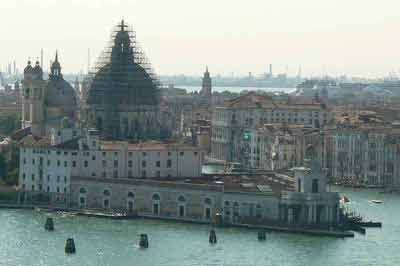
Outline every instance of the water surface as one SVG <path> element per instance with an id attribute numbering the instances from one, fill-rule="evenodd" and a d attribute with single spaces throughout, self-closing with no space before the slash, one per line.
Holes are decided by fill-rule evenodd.
<path id="1" fill-rule="evenodd" d="M 217 229 L 218 242 L 215 246 L 208 244 L 208 233 L 211 227 L 207 225 L 199 225 L 143 219 L 123 221 L 81 217 L 66 217 L 55 215 L 55 232 L 46 232 L 43 227 L 47 214 L 23 210 L 0 210 L 0 265 L 141 265 L 187 266 L 208 265 L 230 265 L 234 266 L 249 265 L 259 266 L 274 265 L 398 265 L 400 261 L 399 241 L 400 237 L 400 196 L 388 194 L 382 195 L 375 191 L 360 190 L 356 191 L 341 189 L 351 200 L 351 206 L 370 218 L 383 222 L 383 229 L 368 229 L 365 236 L 356 234 L 355 238 L 341 239 L 272 232 L 267 233 L 267 242 L 257 242 L 257 231 L 233 228 Z M 77 251 L 76 255 L 64 255 L 65 240 L 72 236 L 75 240 Z M 146 250 L 137 248 L 136 243 L 140 232 L 149 234 L 150 247 Z M 368 202 L 372 199 L 383 199 L 384 203 L 379 205 Z"/>

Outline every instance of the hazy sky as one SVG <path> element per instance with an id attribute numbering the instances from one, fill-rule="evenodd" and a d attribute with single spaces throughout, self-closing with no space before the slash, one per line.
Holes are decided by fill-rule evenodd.
<path id="1" fill-rule="evenodd" d="M 268 64 L 272 63 L 275 72 L 284 72 L 286 64 L 290 74 L 295 74 L 301 64 L 304 75 L 319 75 L 323 73 L 338 75 L 343 74 L 372 77 L 385 75 L 391 71 L 400 72 L 400 0 L 394 0 L 249 0 L 245 1 L 227 0 L 69 0 L 1 0 L 0 5 L 0 59 L 1 67 L 15 58 L 20 69 L 25 65 L 28 57 L 35 58 L 40 56 L 40 47 L 45 49 L 45 69 L 58 48 L 60 55 L 60 60 L 65 72 L 78 71 L 87 67 L 87 49 L 91 48 L 92 62 L 109 40 L 110 30 L 122 17 L 135 28 L 138 38 L 158 74 L 202 74 L 206 63 L 213 73 L 228 74 L 232 72 L 240 74 L 265 72 Z"/>

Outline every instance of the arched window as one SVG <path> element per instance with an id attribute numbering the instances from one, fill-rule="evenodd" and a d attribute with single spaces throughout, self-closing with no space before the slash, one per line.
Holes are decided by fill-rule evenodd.
<path id="1" fill-rule="evenodd" d="M 178 202 L 183 203 L 187 202 L 186 201 L 185 197 L 181 195 L 181 196 L 178 197 Z"/>
<path id="2" fill-rule="evenodd" d="M 111 194 L 109 190 L 107 189 L 103 191 L 103 195 L 106 196 L 110 196 Z"/>
<path id="3" fill-rule="evenodd" d="M 128 198 L 134 198 L 134 193 L 132 192 L 128 192 Z"/>
<path id="4" fill-rule="evenodd" d="M 83 188 L 80 188 L 79 192 L 82 194 L 86 194 L 86 192 L 87 192 L 85 188 L 81 187 Z"/>
<path id="5" fill-rule="evenodd" d="M 154 194 L 152 198 L 154 201 L 159 201 L 160 200 L 160 196 L 158 194 Z"/>
<path id="6" fill-rule="evenodd" d="M 204 203 L 204 204 L 209 205 L 213 204 L 212 203 L 211 199 L 209 198 L 205 198 Z"/>

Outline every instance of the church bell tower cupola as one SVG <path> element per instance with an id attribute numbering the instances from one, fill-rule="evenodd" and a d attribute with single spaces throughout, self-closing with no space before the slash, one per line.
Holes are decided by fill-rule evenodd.
<path id="1" fill-rule="evenodd" d="M 52 63 L 51 68 L 51 72 L 49 76 L 50 78 L 50 80 L 62 80 L 63 78 L 62 74 L 61 73 L 61 66 L 58 60 L 58 52 L 56 52 L 55 61 Z"/>

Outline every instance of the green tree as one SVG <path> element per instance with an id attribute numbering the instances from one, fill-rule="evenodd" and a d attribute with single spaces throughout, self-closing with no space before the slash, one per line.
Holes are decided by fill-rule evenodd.
<path id="1" fill-rule="evenodd" d="M 5 114 L 2 114 L 0 117 L 0 134 L 9 135 L 10 135 L 15 131 L 19 129 L 20 129 L 20 118 L 18 114 L 14 113 L 9 113 Z"/>

